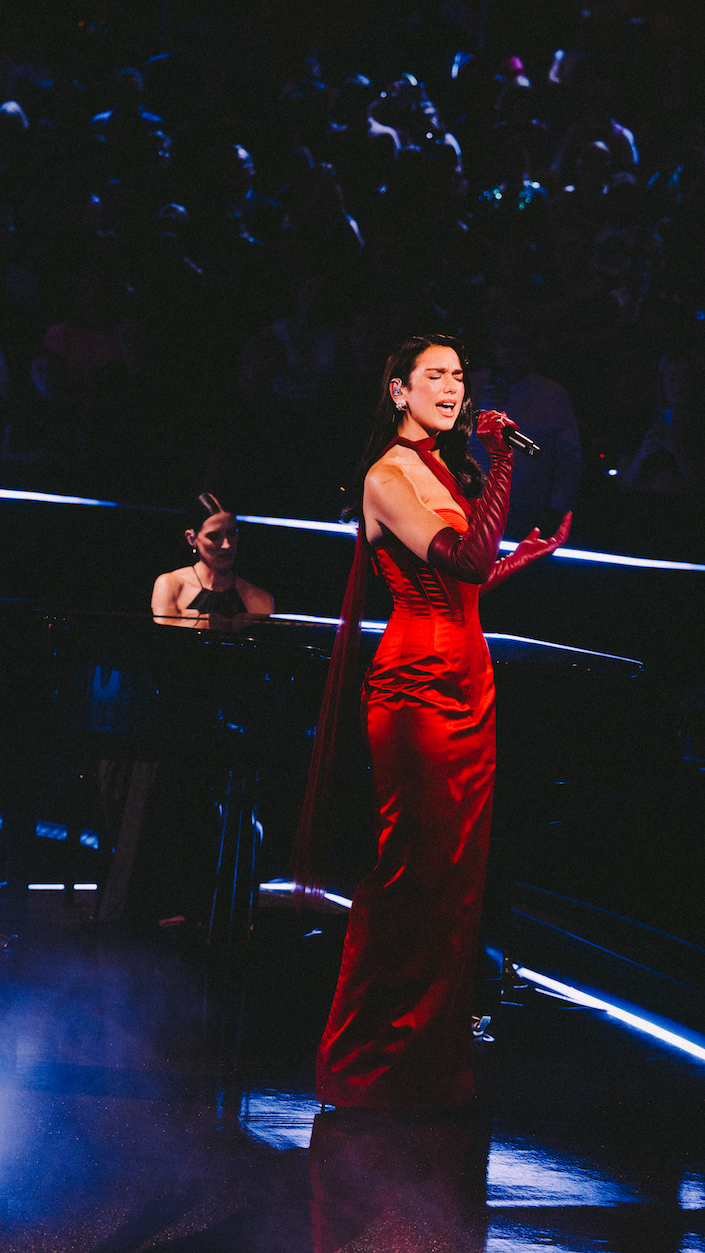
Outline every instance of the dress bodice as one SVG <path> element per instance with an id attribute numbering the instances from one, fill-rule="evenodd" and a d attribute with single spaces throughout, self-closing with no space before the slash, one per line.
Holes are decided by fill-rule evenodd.
<path id="1" fill-rule="evenodd" d="M 463 621 L 477 613 L 478 587 L 443 575 L 416 556 L 392 535 L 388 534 L 375 549 L 376 560 L 393 597 L 395 615 L 438 615 Z M 435 511 L 443 521 L 461 533 L 467 531 L 469 523 L 458 510 L 442 509 Z"/>
<path id="2" fill-rule="evenodd" d="M 365 679 L 365 700 L 392 695 L 462 708 L 469 704 L 475 710 L 493 701 L 493 675 L 488 649 L 480 626 L 478 610 L 479 587 L 442 574 L 417 557 L 391 534 L 374 549 L 380 569 L 391 591 L 394 603 L 393 611 Z M 456 509 L 437 510 L 442 521 L 462 533 L 468 529 L 468 522 Z"/>

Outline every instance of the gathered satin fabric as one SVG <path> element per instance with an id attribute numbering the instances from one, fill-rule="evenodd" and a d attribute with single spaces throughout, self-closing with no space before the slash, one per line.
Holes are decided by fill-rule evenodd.
<path id="1" fill-rule="evenodd" d="M 464 1105 L 473 1098 L 471 1017 L 482 897 L 491 820 L 495 763 L 494 683 L 491 661 L 478 618 L 478 587 L 439 574 L 390 535 L 375 549 L 379 566 L 392 592 L 394 609 L 362 688 L 362 716 L 374 770 L 379 861 L 359 886 L 352 905 L 338 985 L 317 1058 L 317 1092 L 320 1100 L 336 1105 L 381 1108 Z M 437 510 L 442 521 L 463 533 L 468 527 L 467 517 L 455 509 Z M 472 515 L 473 503 L 463 501 L 464 514 Z"/>

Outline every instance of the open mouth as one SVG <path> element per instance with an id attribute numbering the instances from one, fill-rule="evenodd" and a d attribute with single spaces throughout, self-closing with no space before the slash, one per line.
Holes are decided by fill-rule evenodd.
<path id="1" fill-rule="evenodd" d="M 436 407 L 442 412 L 449 415 L 453 413 L 455 408 L 455 402 L 439 402 Z"/>

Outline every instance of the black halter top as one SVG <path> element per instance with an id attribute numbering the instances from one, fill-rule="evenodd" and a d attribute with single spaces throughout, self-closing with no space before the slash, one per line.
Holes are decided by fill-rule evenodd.
<path id="1" fill-rule="evenodd" d="M 218 614 L 224 617 L 232 617 L 238 614 L 247 612 L 245 605 L 234 584 L 231 588 L 220 591 L 202 588 L 187 608 L 195 609 L 204 614 Z"/>

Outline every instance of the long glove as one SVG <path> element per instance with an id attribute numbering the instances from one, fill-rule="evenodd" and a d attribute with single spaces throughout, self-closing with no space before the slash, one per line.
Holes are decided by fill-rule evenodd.
<path id="1" fill-rule="evenodd" d="M 553 536 L 545 540 L 541 538 L 538 526 L 521 542 L 513 552 L 495 563 L 486 582 L 479 588 L 479 595 L 483 595 L 520 569 L 533 562 L 551 554 L 566 541 L 570 530 L 573 512 L 567 512 L 558 529 Z"/>
<path id="2" fill-rule="evenodd" d="M 492 410 L 483 410 L 478 416 L 477 435 L 490 454 L 490 471 L 480 500 L 467 532 L 460 534 L 452 527 L 443 528 L 433 537 L 428 550 L 428 564 L 444 573 L 462 581 L 477 584 L 485 584 L 496 561 L 508 514 L 513 455 L 502 437 L 502 428 L 508 426 L 516 429 L 516 424 L 507 419 L 506 415 Z"/>

